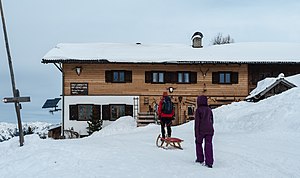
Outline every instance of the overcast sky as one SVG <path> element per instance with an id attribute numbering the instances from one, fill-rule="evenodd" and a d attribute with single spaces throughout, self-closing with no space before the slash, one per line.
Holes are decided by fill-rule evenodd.
<path id="1" fill-rule="evenodd" d="M 17 0 L 2 0 L 6 21 L 15 73 L 16 84 L 22 96 L 30 96 L 32 101 L 28 103 L 24 103 L 21 112 L 23 121 L 37 121 L 60 122 L 60 113 L 51 116 L 47 111 L 41 108 L 46 99 L 59 97 L 61 93 L 61 74 L 53 64 L 41 64 L 42 57 L 58 43 L 75 42 L 107 42 L 130 43 L 140 42 L 145 43 L 180 43 L 190 45 L 190 38 L 195 31 L 201 31 L 204 36 L 204 47 L 210 45 L 213 38 L 219 33 L 231 36 L 235 42 L 295 42 L 300 43 L 300 0 L 225 0 L 221 1 L 217 0 L 128 0 L 30 0 L 23 1 Z M 2 25 L 1 24 L 0 45 L 0 98 L 12 96 L 11 85 L 6 54 L 3 37 Z M 11 122 L 16 122 L 16 118 L 13 104 L 5 104 L 0 102 L 0 121 Z"/>

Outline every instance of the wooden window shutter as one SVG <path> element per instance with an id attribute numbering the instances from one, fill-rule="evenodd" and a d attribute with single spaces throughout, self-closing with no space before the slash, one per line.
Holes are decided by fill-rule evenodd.
<path id="1" fill-rule="evenodd" d="M 219 82 L 219 73 L 217 72 L 212 72 L 212 83 L 214 84 L 218 84 Z"/>
<path id="2" fill-rule="evenodd" d="M 125 82 L 128 83 L 132 83 L 132 71 L 125 71 Z"/>
<path id="3" fill-rule="evenodd" d="M 145 74 L 145 83 L 151 83 L 152 81 L 152 72 L 150 71 L 146 71 Z"/>
<path id="4" fill-rule="evenodd" d="M 76 105 L 69 105 L 69 120 L 78 120 L 78 106 Z"/>
<path id="5" fill-rule="evenodd" d="M 231 83 L 234 84 L 238 84 L 238 72 L 232 72 L 231 75 Z"/>
<path id="6" fill-rule="evenodd" d="M 112 81 L 112 71 L 105 71 L 105 82 L 107 83 L 111 83 Z"/>
<path id="7" fill-rule="evenodd" d="M 170 75 L 171 81 L 169 82 L 173 83 L 177 83 L 178 78 L 177 80 L 178 77 L 177 72 L 171 72 Z"/>
<path id="8" fill-rule="evenodd" d="M 164 78 L 165 83 L 171 83 L 171 72 L 165 72 L 165 80 Z"/>
<path id="9" fill-rule="evenodd" d="M 165 72 L 165 83 L 176 83 L 177 81 L 177 77 L 176 72 Z"/>
<path id="10" fill-rule="evenodd" d="M 197 83 L 197 72 L 191 72 L 190 75 L 190 82 L 193 83 Z"/>
<path id="11" fill-rule="evenodd" d="M 101 118 L 101 109 L 100 111 L 101 105 L 93 105 L 93 112 L 94 118 L 96 118 L 100 120 Z"/>
<path id="12" fill-rule="evenodd" d="M 110 120 L 110 106 L 108 105 L 102 105 L 102 120 Z"/>
<path id="13" fill-rule="evenodd" d="M 125 115 L 128 116 L 133 116 L 133 105 L 126 105 L 125 108 Z"/>

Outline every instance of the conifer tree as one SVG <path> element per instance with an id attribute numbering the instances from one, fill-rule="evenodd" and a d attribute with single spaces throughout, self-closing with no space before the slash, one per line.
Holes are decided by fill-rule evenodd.
<path id="1" fill-rule="evenodd" d="M 87 130 L 89 131 L 87 131 L 90 136 L 93 132 L 98 131 L 102 129 L 102 125 L 103 123 L 102 119 L 101 119 L 95 115 L 91 115 L 91 118 L 87 121 L 88 125 Z"/>

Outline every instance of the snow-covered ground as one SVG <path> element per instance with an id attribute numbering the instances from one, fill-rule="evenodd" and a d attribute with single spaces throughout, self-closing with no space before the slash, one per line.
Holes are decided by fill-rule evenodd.
<path id="1" fill-rule="evenodd" d="M 90 178 L 101 177 L 105 178 L 142 177 L 146 178 L 161 177 L 211 177 L 250 178 L 257 177 L 261 178 L 278 177 L 300 177 L 300 109 L 300 88 L 296 87 L 276 96 L 268 98 L 257 103 L 239 102 L 224 106 L 213 110 L 215 118 L 214 155 L 215 161 L 213 170 L 195 163 L 195 153 L 193 121 L 173 128 L 173 136 L 184 139 L 183 150 L 157 148 L 155 144 L 156 137 L 160 132 L 160 126 L 152 125 L 137 128 L 134 119 L 130 117 L 121 118 L 89 137 L 81 139 L 63 140 L 41 139 L 36 134 L 25 136 L 25 143 L 24 147 L 19 147 L 17 136 L 0 144 L 0 169 L 1 177 L 10 178 L 18 177 L 45 178 L 51 177 L 69 178 L 78 177 Z"/>

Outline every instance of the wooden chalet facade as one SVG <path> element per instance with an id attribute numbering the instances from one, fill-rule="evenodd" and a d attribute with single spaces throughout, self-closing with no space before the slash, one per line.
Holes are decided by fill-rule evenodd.
<path id="1" fill-rule="evenodd" d="M 211 53 L 205 52 L 200 43 L 200 47 L 169 45 L 156 45 L 150 47 L 139 43 L 130 45 L 118 44 L 60 44 L 49 52 L 41 61 L 45 64 L 52 63 L 62 72 L 63 122 L 62 126 L 64 130 L 73 129 L 82 135 L 86 134 L 87 121 L 92 115 L 96 115 L 99 119 L 108 120 L 115 120 L 121 116 L 128 115 L 136 117 L 140 113 L 154 113 L 164 91 L 168 91 L 175 106 L 175 120 L 172 125 L 184 123 L 192 119 L 196 105 L 196 96 L 201 95 L 207 95 L 211 108 L 237 101 L 244 100 L 251 90 L 256 87 L 256 83 L 264 77 L 276 76 L 280 73 L 284 73 L 289 76 L 300 72 L 300 52 L 296 52 L 297 58 L 279 59 L 258 60 L 254 57 L 249 60 L 247 54 L 241 54 L 242 57 L 226 55 L 223 51 L 231 52 L 231 48 L 237 47 L 239 52 L 239 45 L 213 46 L 209 48 L 222 48 L 221 52 L 213 51 Z M 203 51 L 209 57 L 201 56 Z M 220 54 L 222 58 L 210 55 Z"/>

